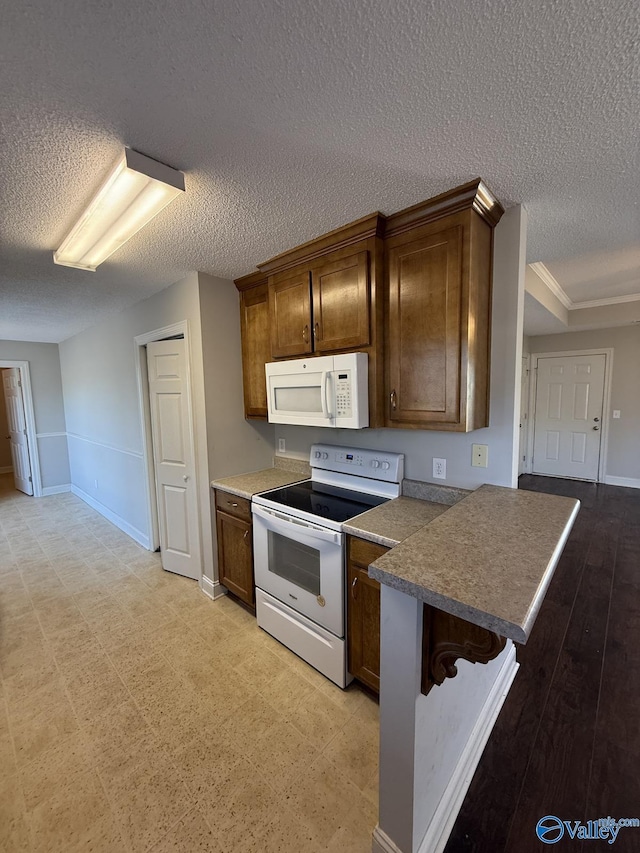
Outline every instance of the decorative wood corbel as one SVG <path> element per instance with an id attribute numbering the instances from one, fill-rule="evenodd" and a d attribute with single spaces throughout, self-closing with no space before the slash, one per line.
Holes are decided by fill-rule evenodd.
<path id="1" fill-rule="evenodd" d="M 455 677 L 457 673 L 456 660 L 462 658 L 473 663 L 486 663 L 498 656 L 505 646 L 506 639 L 495 633 L 425 604 L 423 614 L 422 665 L 422 677 L 421 692 L 426 696 L 434 685 L 440 685 L 448 678 Z"/>

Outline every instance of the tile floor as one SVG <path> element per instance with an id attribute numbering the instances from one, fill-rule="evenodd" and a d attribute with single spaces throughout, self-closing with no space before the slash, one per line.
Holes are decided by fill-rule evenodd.
<path id="1" fill-rule="evenodd" d="M 255 620 L 230 600 L 209 601 L 194 583 L 162 571 L 157 555 L 149 553 L 70 493 L 35 500 L 13 490 L 11 475 L 0 475 L 0 851 L 115 853 L 145 851 L 299 853 L 369 853 L 377 812 L 378 707 L 357 685 L 341 691 L 255 626 Z"/>

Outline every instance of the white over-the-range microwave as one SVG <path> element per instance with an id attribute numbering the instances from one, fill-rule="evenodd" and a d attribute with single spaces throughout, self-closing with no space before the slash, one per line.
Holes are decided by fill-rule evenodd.
<path id="1" fill-rule="evenodd" d="M 265 364 L 268 402 L 268 421 L 274 423 L 357 429 L 369 427 L 368 388 L 368 354 L 359 352 L 336 355 L 274 362 Z"/>

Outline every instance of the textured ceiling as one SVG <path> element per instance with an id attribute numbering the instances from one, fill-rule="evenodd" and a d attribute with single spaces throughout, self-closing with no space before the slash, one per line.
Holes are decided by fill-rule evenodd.
<path id="1" fill-rule="evenodd" d="M 600 298 L 640 280 L 640 164 L 638 122 L 640 111 L 640 5 L 634 0 L 517 0 L 358 0 L 288 1 L 118 0 L 15 3 L 2 0 L 2 85 L 0 93 L 0 338 L 59 341 L 196 270 L 233 278 L 278 252 L 374 210 L 390 213 L 480 174 L 505 205 L 524 203 L 529 213 L 529 261 L 544 261 L 574 300 Z M 186 172 L 187 192 L 94 273 L 54 266 L 51 254 L 126 144 Z M 599 258 L 597 274 L 588 260 Z"/>

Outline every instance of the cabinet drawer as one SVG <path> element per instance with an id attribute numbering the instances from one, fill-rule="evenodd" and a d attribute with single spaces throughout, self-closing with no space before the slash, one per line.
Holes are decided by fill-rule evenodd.
<path id="1" fill-rule="evenodd" d="M 349 548 L 348 557 L 349 561 L 359 564 L 360 566 L 367 567 L 379 557 L 386 553 L 390 549 L 372 542 L 355 537 L 349 536 Z"/>
<path id="2" fill-rule="evenodd" d="M 250 501 L 237 495 L 215 489 L 215 502 L 216 508 L 228 514 L 247 521 L 251 521 L 251 505 Z"/>

